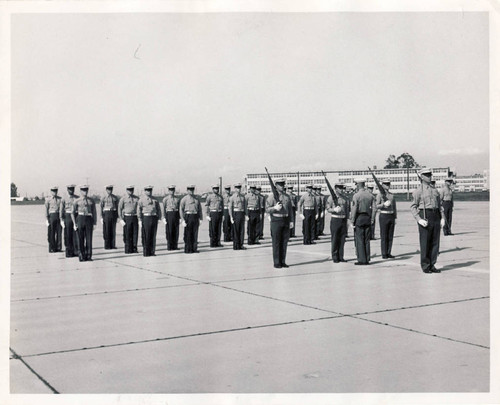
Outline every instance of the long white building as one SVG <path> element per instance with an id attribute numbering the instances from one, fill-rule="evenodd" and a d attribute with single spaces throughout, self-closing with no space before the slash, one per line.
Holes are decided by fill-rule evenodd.
<path id="1" fill-rule="evenodd" d="M 484 191 L 489 189 L 489 170 L 484 170 L 482 174 L 476 174 L 472 175 L 464 176 L 457 175 L 455 179 L 456 183 L 455 190 L 464 192 L 477 191 Z"/>
<path id="2" fill-rule="evenodd" d="M 407 193 L 412 191 L 420 185 L 415 169 L 378 169 L 374 166 L 372 170 L 379 181 L 387 180 L 391 181 L 391 189 L 393 193 Z M 270 174 L 273 179 L 285 177 L 287 186 L 294 185 L 294 191 L 300 193 L 304 192 L 307 184 L 316 184 L 321 186 L 323 192 L 328 192 L 326 182 L 321 172 L 312 171 L 310 172 L 274 172 Z M 324 172 L 332 186 L 338 182 L 345 184 L 348 187 L 354 187 L 354 178 L 359 177 L 365 177 L 367 180 L 367 185 L 372 185 L 376 187 L 373 178 L 368 169 L 364 170 L 333 171 L 329 170 Z M 253 185 L 262 187 L 262 193 L 270 193 L 271 190 L 266 172 L 265 173 L 246 174 L 246 186 L 249 187 Z M 438 188 L 444 184 L 444 180 L 455 173 L 454 168 L 446 167 L 437 167 L 432 169 L 433 177 Z"/>

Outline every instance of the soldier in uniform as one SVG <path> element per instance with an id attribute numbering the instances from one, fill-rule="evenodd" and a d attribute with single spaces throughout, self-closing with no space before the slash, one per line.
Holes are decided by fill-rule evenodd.
<path id="1" fill-rule="evenodd" d="M 108 250 L 111 249 L 116 249 L 116 226 L 118 215 L 118 204 L 119 200 L 117 196 L 113 194 L 113 185 L 106 185 L 106 196 L 101 199 L 100 204 L 101 224 L 103 225 L 103 229 L 104 249 Z"/>
<path id="2" fill-rule="evenodd" d="M 223 226 L 224 242 L 228 242 L 232 241 L 232 227 L 231 218 L 229 214 L 229 200 L 231 196 L 231 186 L 227 184 L 224 188 L 224 191 L 222 195 L 224 203 L 224 209 Z"/>
<path id="3" fill-rule="evenodd" d="M 78 232 L 80 253 L 79 254 L 79 261 L 92 261 L 92 241 L 93 231 L 95 228 L 97 221 L 97 214 L 96 205 L 93 199 L 88 196 L 88 185 L 82 185 L 80 188 L 81 197 L 74 201 L 73 210 L 71 214 L 74 225 L 74 230 Z"/>
<path id="4" fill-rule="evenodd" d="M 62 200 L 58 195 L 58 186 L 51 187 L 51 196 L 46 199 L 45 202 L 46 222 L 48 233 L 49 253 L 62 252 L 61 229 L 61 219 L 60 215 Z"/>
<path id="5" fill-rule="evenodd" d="M 260 244 L 259 239 L 259 232 L 261 212 L 261 199 L 256 192 L 256 187 L 252 185 L 250 188 L 249 192 L 245 195 L 246 219 L 248 222 L 247 228 L 248 240 L 248 245 Z"/>
<path id="6" fill-rule="evenodd" d="M 376 210 L 373 196 L 369 191 L 365 189 L 366 178 L 357 178 L 355 181 L 357 185 L 357 190 L 352 199 L 351 220 L 354 226 L 355 248 L 356 246 L 357 261 L 354 265 L 368 265 L 370 260 L 370 242 L 371 228 L 375 211 Z"/>
<path id="7" fill-rule="evenodd" d="M 209 225 L 210 247 L 221 247 L 223 246 L 220 242 L 222 222 L 223 220 L 224 199 L 219 193 L 219 185 L 215 184 L 212 187 L 212 193 L 208 195 L 205 203 L 206 207 L 207 220 L 209 221 Z"/>
<path id="8" fill-rule="evenodd" d="M 376 240 L 375 236 L 376 222 L 376 215 L 374 215 L 372 223 L 371 230 L 370 240 Z M 376 196 L 374 192 L 374 186 L 368 186 L 367 188 L 368 190 L 372 195 L 374 202 L 375 204 L 376 202 Z"/>
<path id="9" fill-rule="evenodd" d="M 440 196 L 443 208 L 444 214 L 444 220 L 443 232 L 444 236 L 455 235 L 451 231 L 452 220 L 453 204 L 453 191 L 451 186 L 454 182 L 454 178 L 447 178 L 443 187 L 440 191 Z"/>
<path id="10" fill-rule="evenodd" d="M 321 214 L 319 219 L 319 223 L 318 236 L 323 236 L 324 234 L 325 222 L 326 210 L 327 196 L 325 196 L 322 192 L 322 187 L 318 185 L 317 192 L 320 197 L 321 201 L 322 209 Z"/>
<path id="11" fill-rule="evenodd" d="M 286 263 L 286 256 L 287 246 L 290 235 L 290 230 L 293 226 L 292 217 L 293 206 L 290 196 L 285 191 L 285 179 L 277 179 L 275 182 L 279 195 L 278 201 L 275 200 L 274 195 L 270 195 L 266 203 L 266 210 L 271 217 L 271 232 L 273 252 L 273 256 L 274 268 L 286 268 L 290 267 Z"/>
<path id="12" fill-rule="evenodd" d="M 125 254 L 138 253 L 137 245 L 138 243 L 138 228 L 137 207 L 139 199 L 134 193 L 134 185 L 130 185 L 126 187 L 126 193 L 120 200 L 118 204 L 118 214 L 121 224 L 123 227 L 123 235 L 125 250 Z"/>
<path id="13" fill-rule="evenodd" d="M 245 220 L 246 202 L 245 196 L 241 192 L 241 185 L 242 184 L 238 183 L 234 185 L 235 191 L 231 197 L 229 201 L 229 211 L 231 222 L 233 225 L 233 250 L 245 250 L 244 243 Z"/>
<path id="14" fill-rule="evenodd" d="M 292 201 L 293 206 L 292 215 L 292 221 L 294 225 L 290 232 L 290 237 L 294 237 L 297 235 L 295 234 L 296 228 L 296 218 L 298 206 L 298 197 L 293 191 L 294 187 L 291 185 L 287 187 L 288 189 L 288 193 Z"/>
<path id="15" fill-rule="evenodd" d="M 345 262 L 344 255 L 344 247 L 347 231 L 347 220 L 349 211 L 348 202 L 343 196 L 340 190 L 344 189 L 344 185 L 340 183 L 336 183 L 334 187 L 334 191 L 337 197 L 337 201 L 338 205 L 335 206 L 333 196 L 328 196 L 326 204 L 326 211 L 331 214 L 330 228 L 331 236 L 331 247 L 332 259 L 334 263 Z"/>
<path id="16" fill-rule="evenodd" d="M 410 208 L 412 213 L 418 224 L 420 248 L 421 256 L 420 260 L 422 269 L 424 273 L 440 273 L 441 270 L 436 269 L 435 265 L 439 252 L 440 226 L 444 226 L 445 221 L 443 209 L 439 192 L 430 184 L 432 175 L 431 169 L 424 168 L 419 171 L 421 179 L 421 186 L 413 191 L 413 199 Z"/>
<path id="17" fill-rule="evenodd" d="M 306 245 L 315 244 L 314 240 L 315 234 L 315 222 L 318 217 L 318 209 L 315 197 L 312 192 L 312 185 L 306 185 L 306 191 L 300 198 L 298 205 L 298 210 L 300 217 L 303 221 L 303 226 L 302 230 L 303 236 L 303 244 Z"/>
<path id="18" fill-rule="evenodd" d="M 159 203 L 152 195 L 153 186 L 146 186 L 144 189 L 144 193 L 139 199 L 137 206 L 137 215 L 139 223 L 139 226 L 142 230 L 143 256 L 155 256 L 156 240 L 158 222 L 161 218 L 161 208 Z"/>
<path id="19" fill-rule="evenodd" d="M 67 185 L 67 191 L 68 195 L 62 199 L 61 204 L 60 211 L 61 225 L 63 229 L 64 233 L 65 255 L 67 257 L 74 257 L 79 254 L 78 241 L 78 235 L 74 228 L 75 224 L 73 222 L 71 215 L 73 209 L 74 201 L 80 197 L 74 194 L 75 185 Z"/>
<path id="20" fill-rule="evenodd" d="M 180 218 L 179 208 L 180 204 L 180 198 L 175 196 L 175 185 L 170 185 L 168 188 L 168 195 L 162 200 L 163 206 L 163 221 L 165 225 L 165 231 L 167 243 L 167 251 L 178 250 L 178 245 Z"/>
<path id="21" fill-rule="evenodd" d="M 324 209 L 322 197 L 321 198 L 320 191 L 321 187 L 318 185 L 314 185 L 313 190 L 313 194 L 314 194 L 317 206 L 318 214 L 315 220 L 314 236 L 314 240 L 318 240 L 319 238 L 321 223 L 321 219 L 324 215 Z"/>
<path id="22" fill-rule="evenodd" d="M 268 195 L 262 194 L 262 187 L 260 186 L 256 186 L 256 191 L 257 193 L 260 197 L 261 201 L 261 205 L 259 229 L 259 234 L 258 239 L 260 240 L 264 239 L 264 232 L 263 234 L 265 218 L 266 210 L 265 211 L 267 196 Z"/>
<path id="23" fill-rule="evenodd" d="M 198 236 L 198 229 L 203 217 L 201 205 L 198 199 L 194 195 L 195 186 L 190 184 L 187 188 L 188 194 L 181 199 L 179 211 L 184 228 L 184 239 L 185 245 L 184 252 L 188 254 L 195 253 L 199 253 L 197 248 L 198 244 L 197 240 Z"/>
<path id="24" fill-rule="evenodd" d="M 390 185 L 390 181 L 382 181 L 382 186 L 385 189 L 386 201 L 379 192 L 376 197 L 376 207 L 380 213 L 379 217 L 381 248 L 381 254 L 383 259 L 391 259 L 395 257 L 391 254 L 394 232 L 397 216 L 397 212 L 396 201 L 393 194 L 389 192 Z"/>

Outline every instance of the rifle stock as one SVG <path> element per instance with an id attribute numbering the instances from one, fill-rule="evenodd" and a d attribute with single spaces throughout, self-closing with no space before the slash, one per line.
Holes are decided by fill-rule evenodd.
<path id="1" fill-rule="evenodd" d="M 384 202 L 387 200 L 386 192 L 381 183 L 379 182 L 374 173 L 369 166 L 368 168 L 377 186 L 382 197 Z"/>
<path id="2" fill-rule="evenodd" d="M 336 194 L 324 172 L 325 171 L 322 171 L 322 175 L 324 176 L 327 186 L 334 202 L 335 206 L 338 206 L 338 198 Z"/>
<path id="3" fill-rule="evenodd" d="M 280 201 L 279 200 L 279 193 L 266 167 L 265 168 L 270 184 L 271 188 L 275 201 L 276 202 Z"/>

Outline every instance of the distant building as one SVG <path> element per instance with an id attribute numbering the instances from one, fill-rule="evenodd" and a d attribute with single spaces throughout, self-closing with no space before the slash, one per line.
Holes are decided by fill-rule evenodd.
<path id="1" fill-rule="evenodd" d="M 455 186 L 455 190 L 464 192 L 477 191 L 484 191 L 489 190 L 489 170 L 484 170 L 482 174 L 477 174 L 465 176 L 461 176 L 457 175 L 455 178 L 456 183 Z"/>
<path id="2" fill-rule="evenodd" d="M 409 188 L 410 192 L 419 186 L 420 182 L 416 174 L 415 169 L 378 169 L 373 166 L 373 172 L 379 181 L 387 180 L 391 181 L 391 189 L 393 193 L 407 193 Z M 313 171 L 308 172 L 288 172 L 270 173 L 273 179 L 283 177 L 286 179 L 287 186 L 294 185 L 294 192 L 304 193 L 306 184 L 316 184 L 321 186 L 323 192 L 328 192 L 325 180 L 321 172 Z M 376 186 L 372 176 L 367 168 L 366 170 L 330 171 L 324 171 L 328 179 L 332 186 L 338 182 L 345 184 L 348 187 L 354 187 L 354 178 L 359 177 L 365 177 L 368 185 Z M 254 185 L 261 186 L 263 193 L 271 193 L 268 177 L 266 173 L 257 173 L 253 174 L 247 174 L 245 181 L 247 187 Z M 436 182 L 436 186 L 440 187 L 444 184 L 444 180 L 454 174 L 455 168 L 444 167 L 442 168 L 432 168 L 433 178 Z"/>

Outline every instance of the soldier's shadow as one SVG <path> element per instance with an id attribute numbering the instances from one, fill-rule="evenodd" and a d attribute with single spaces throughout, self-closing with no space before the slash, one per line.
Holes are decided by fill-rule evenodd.
<path id="1" fill-rule="evenodd" d="M 294 263 L 289 265 L 290 267 L 294 267 L 306 265 L 313 264 L 323 263 L 332 260 L 330 259 L 332 258 L 328 257 L 324 259 L 322 259 L 298 263 Z"/>
<path id="2" fill-rule="evenodd" d="M 441 270 L 442 271 L 448 271 L 458 269 L 465 267 L 468 267 L 478 263 L 480 262 L 476 260 L 474 261 L 469 261 L 461 263 L 447 265 L 442 267 Z"/>

